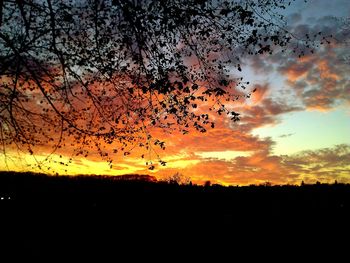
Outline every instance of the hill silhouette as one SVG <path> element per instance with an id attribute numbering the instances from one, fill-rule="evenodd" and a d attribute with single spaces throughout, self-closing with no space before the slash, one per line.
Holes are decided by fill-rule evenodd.
<path id="1" fill-rule="evenodd" d="M 2 241 L 6 240 L 6 252 L 14 257 L 39 258 L 50 258 L 55 257 L 63 259 L 74 256 L 93 256 L 101 259 L 101 255 L 120 256 L 127 250 L 138 250 L 154 251 L 155 247 L 171 251 L 178 240 L 182 241 L 180 246 L 211 243 L 215 240 L 207 237 L 224 235 L 234 239 L 229 242 L 241 245 L 251 239 L 262 241 L 267 235 L 284 240 L 305 235 L 312 237 L 329 234 L 347 233 L 350 216 L 350 185 L 342 184 L 322 184 L 295 186 L 271 186 L 267 185 L 240 187 L 225 187 L 218 185 L 205 186 L 172 184 L 155 181 L 153 177 L 133 175 L 118 178 L 98 176 L 81 176 L 71 177 L 26 173 L 0 172 L 0 203 L 2 234 Z"/>

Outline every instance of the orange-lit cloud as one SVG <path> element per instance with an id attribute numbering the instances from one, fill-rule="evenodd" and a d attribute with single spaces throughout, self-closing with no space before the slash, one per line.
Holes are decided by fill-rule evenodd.
<path id="1" fill-rule="evenodd" d="M 309 71 L 311 67 L 313 62 L 312 59 L 308 59 L 302 58 L 300 59 L 295 60 L 297 61 L 291 60 L 289 60 L 284 66 L 280 67 L 280 71 L 281 73 L 286 75 L 287 79 L 292 82 L 294 82 L 306 76 Z"/>
<path id="2" fill-rule="evenodd" d="M 304 106 L 308 110 L 328 111 L 340 105 L 349 105 L 350 101 L 350 79 L 348 73 L 350 69 L 349 42 L 349 27 L 341 23 L 341 20 L 330 16 L 321 17 L 315 20 L 313 24 L 301 24 L 300 16 L 296 21 L 291 14 L 291 30 L 296 37 L 304 38 L 307 34 L 316 40 L 310 45 L 322 42 L 323 44 L 319 47 L 315 45 L 312 53 L 303 42 L 299 42 L 296 38 L 291 44 L 290 48 L 294 48 L 297 52 L 277 52 L 271 56 L 256 56 L 250 60 L 250 65 L 256 72 L 265 74 L 272 73 L 276 70 L 286 79 L 286 84 L 291 87 L 295 96 L 290 98 Z M 329 45 L 322 37 L 318 37 L 318 32 L 322 32 L 323 35 L 333 37 L 328 37 Z M 300 57 L 299 52 L 306 54 Z"/>
<path id="3" fill-rule="evenodd" d="M 303 110 L 300 106 L 293 105 L 281 100 L 273 99 L 267 95 L 269 93 L 270 87 L 267 85 L 256 85 L 255 87 L 257 91 L 253 94 L 252 99 L 252 104 L 247 104 L 241 107 L 238 111 L 243 113 L 242 114 L 241 122 L 237 125 L 241 132 L 250 133 L 253 129 L 269 125 L 276 125 L 279 121 L 279 116 L 285 113 Z"/>
<path id="4" fill-rule="evenodd" d="M 340 45 L 335 45 L 322 48 L 313 54 L 303 58 L 295 58 L 291 57 L 285 60 L 281 59 L 278 68 L 279 72 L 286 76 L 288 85 L 294 89 L 300 101 L 302 101 L 306 108 L 314 110 L 327 111 L 342 103 L 349 103 L 350 99 L 350 80 L 348 76 L 348 72 L 350 69 L 350 64 L 343 59 L 341 54 L 347 51 L 345 47 Z"/>
<path id="5" fill-rule="evenodd" d="M 269 95 L 270 85 L 258 85 L 250 103 L 246 104 L 238 103 L 237 111 L 242 113 L 242 122 L 234 123 L 227 117 L 216 118 L 216 129 L 209 129 L 205 134 L 192 129 L 189 134 L 183 136 L 180 132 L 166 133 L 161 129 L 157 128 L 150 130 L 155 138 L 166 141 L 166 150 L 161 150 L 155 147 L 156 152 L 168 164 L 164 167 L 157 164 L 157 157 L 154 152 L 146 151 L 142 148 L 134 148 L 129 156 L 124 156 L 121 152 L 113 153 L 113 144 L 102 143 L 101 147 L 108 155 L 112 156 L 113 162 L 112 168 L 95 152 L 90 152 L 89 156 L 80 155 L 76 157 L 72 156 L 76 145 L 71 145 L 69 140 L 65 141 L 66 146 L 58 150 L 53 156 L 51 162 L 47 162 L 45 166 L 62 174 L 72 174 L 89 173 L 118 175 L 130 173 L 147 174 L 155 175 L 160 180 L 172 174 L 179 172 L 191 178 L 194 183 L 203 183 L 208 180 L 212 182 L 227 185 L 242 185 L 263 183 L 268 181 L 275 184 L 298 183 L 302 180 L 309 182 L 313 182 L 317 180 L 330 181 L 334 180 L 333 172 L 337 172 L 338 181 L 345 181 L 350 167 L 345 163 L 349 160 L 350 152 L 350 147 L 345 145 L 313 152 L 306 152 L 291 156 L 279 156 L 271 154 L 275 143 L 271 138 L 263 139 L 251 133 L 253 129 L 268 125 L 273 125 L 279 122 L 279 116 L 285 113 L 300 110 L 300 108 L 281 101 L 273 100 Z M 42 145 L 39 151 L 43 155 L 37 159 L 42 160 L 49 149 Z M 151 172 L 145 164 L 151 160 L 157 165 Z M 25 162 L 29 164 L 33 163 L 32 157 L 27 156 Z M 70 157 L 74 158 L 66 167 Z M 25 170 L 23 164 L 20 170 Z"/>
<path id="6" fill-rule="evenodd" d="M 349 79 L 345 71 L 346 68 L 350 69 L 348 65 L 342 64 L 330 52 L 321 54 L 316 57 L 316 55 L 313 63 L 309 66 L 307 74 L 299 77 L 298 79 L 294 80 L 289 79 L 289 85 L 295 89 L 300 98 L 304 103 L 306 107 L 310 109 L 327 110 L 331 109 L 338 103 L 349 101 L 350 97 Z"/>

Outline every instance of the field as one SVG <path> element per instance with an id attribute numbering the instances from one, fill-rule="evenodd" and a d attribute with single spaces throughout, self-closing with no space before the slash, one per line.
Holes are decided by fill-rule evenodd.
<path id="1" fill-rule="evenodd" d="M 298 238 L 298 246 L 307 245 L 309 241 L 321 243 L 339 239 L 347 234 L 350 211 L 350 185 L 340 184 L 324 184 L 297 186 L 259 186 L 237 187 L 182 185 L 152 182 L 145 180 L 117 180 L 101 177 L 61 177 L 33 174 L 1 172 L 0 177 L 0 208 L 2 232 L 2 249 L 13 258 L 19 257 L 32 258 L 52 258 L 83 257 L 120 256 L 127 251 L 167 251 L 179 254 L 193 251 L 193 246 L 210 247 L 228 238 L 224 243 L 232 248 L 236 246 L 260 246 L 266 244 L 266 237 L 273 238 L 276 245 L 294 238 Z M 141 256 L 137 253 L 128 253 L 129 258 Z M 333 239 L 324 238 L 333 235 Z"/>

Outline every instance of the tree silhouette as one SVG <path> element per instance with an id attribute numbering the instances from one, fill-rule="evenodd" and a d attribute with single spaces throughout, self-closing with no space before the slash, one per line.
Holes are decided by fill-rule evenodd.
<path id="1" fill-rule="evenodd" d="M 191 178 L 182 174 L 178 172 L 176 172 L 176 173 L 167 177 L 166 177 L 164 181 L 170 184 L 185 185 L 191 185 Z"/>
<path id="2" fill-rule="evenodd" d="M 212 181 L 209 180 L 205 181 L 204 186 L 205 187 L 210 187 L 211 186 L 211 182 Z"/>
<path id="3" fill-rule="evenodd" d="M 153 152 L 155 146 L 165 149 L 165 143 L 152 136 L 152 131 L 157 129 L 169 132 L 176 130 L 186 134 L 193 128 L 201 132 L 214 127 L 212 113 L 229 115 L 233 122 L 239 120 L 239 114 L 226 105 L 250 94 L 244 90 L 247 84 L 241 77 L 232 77 L 241 71 L 241 56 L 272 53 L 274 48 L 291 48 L 292 35 L 283 28 L 283 17 L 278 12 L 287 7 L 282 0 L 245 1 L 199 0 L 171 0 L 163 1 L 141 0 L 105 0 L 60 1 L 56 0 L 37 1 L 33 0 L 9 1 L 5 0 L 0 3 L 0 123 L 0 138 L 3 151 L 15 146 L 33 154 L 37 146 L 50 145 L 54 151 L 61 147 L 73 147 L 75 155 L 87 155 L 93 148 L 111 164 L 112 160 L 108 149 L 128 155 L 133 147 L 142 147 Z M 152 161 L 147 163 L 152 170 L 154 166 Z M 164 161 L 159 160 L 161 165 L 165 165 Z M 296 43 L 292 48 L 298 48 Z"/>

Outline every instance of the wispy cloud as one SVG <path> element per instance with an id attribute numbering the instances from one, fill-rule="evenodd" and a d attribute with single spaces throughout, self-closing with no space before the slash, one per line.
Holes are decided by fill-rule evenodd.
<path id="1" fill-rule="evenodd" d="M 295 133 L 290 133 L 286 134 L 283 134 L 277 137 L 281 138 L 285 138 L 293 136 Z"/>

